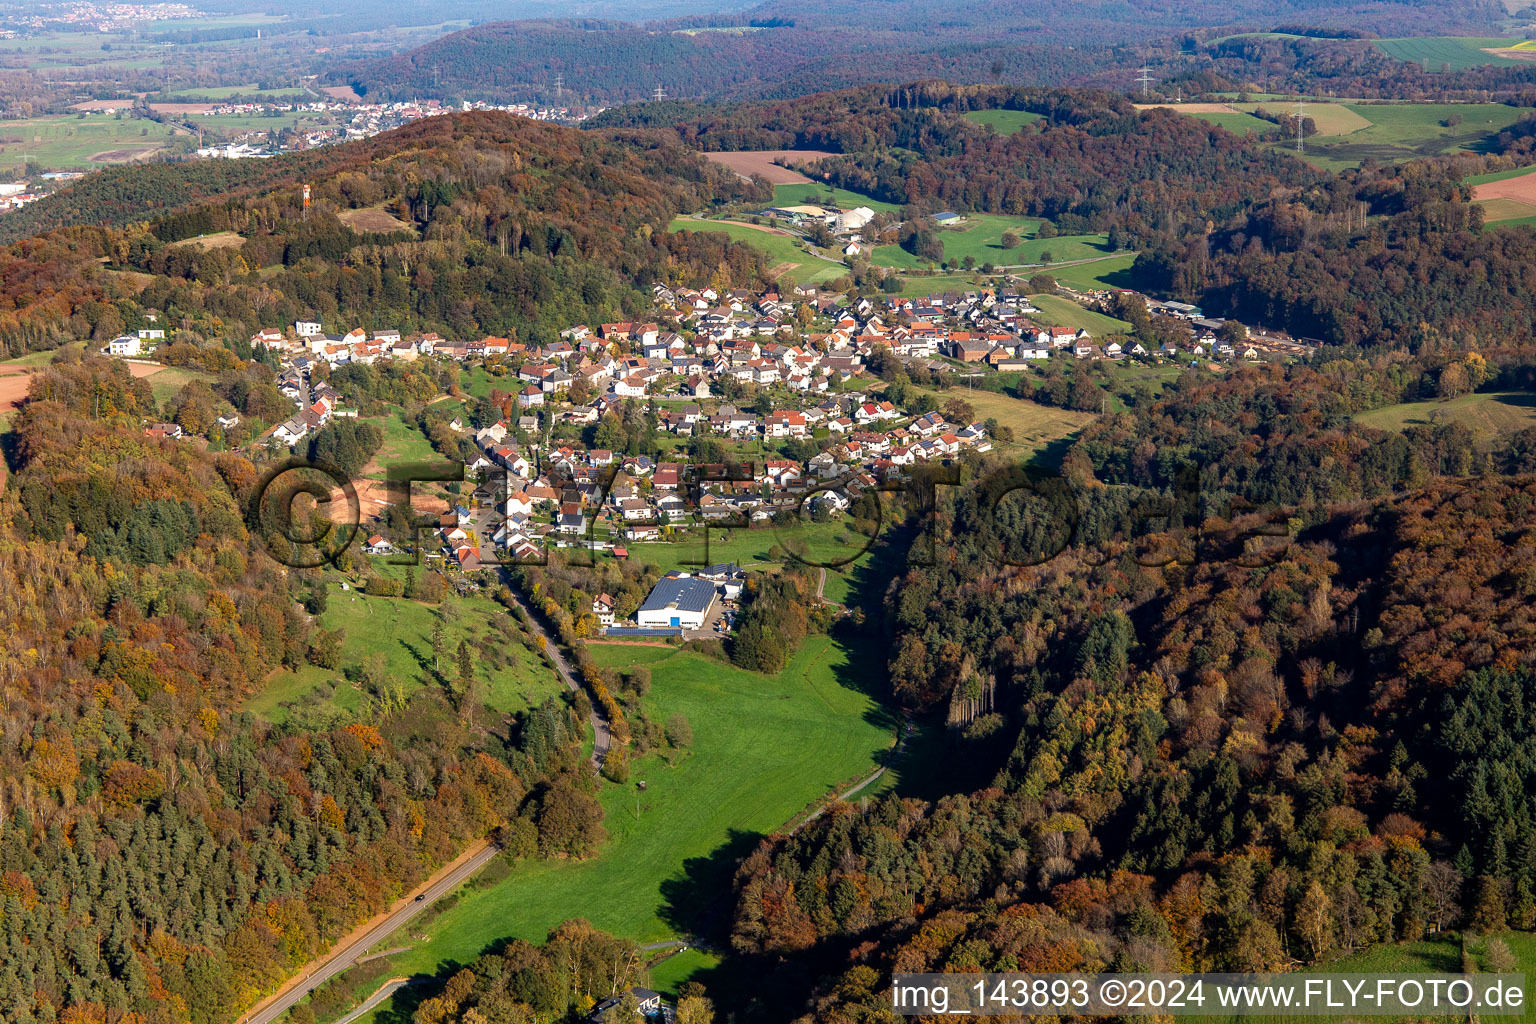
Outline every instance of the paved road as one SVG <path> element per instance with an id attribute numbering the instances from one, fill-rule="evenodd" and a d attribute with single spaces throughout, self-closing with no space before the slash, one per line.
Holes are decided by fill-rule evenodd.
<path id="1" fill-rule="evenodd" d="M 471 848 L 472 854 L 456 866 L 441 872 L 409 896 L 380 922 L 355 940 L 333 951 L 319 966 L 260 1004 L 247 1015 L 240 1018 L 239 1024 L 272 1024 L 313 989 L 351 966 L 368 949 L 392 934 L 485 866 L 500 851 L 493 845 L 483 840 Z M 425 898 L 417 902 L 415 896 L 423 894 Z"/>
<path id="2" fill-rule="evenodd" d="M 391 979 L 374 992 L 370 997 L 343 1017 L 338 1019 L 334 1024 L 350 1024 L 385 1001 L 401 988 L 424 982 L 428 979 L 395 978 Z"/>
<path id="3" fill-rule="evenodd" d="M 545 649 L 549 654 L 558 674 L 568 689 L 573 692 L 580 692 L 582 688 L 556 643 L 525 603 L 509 573 L 504 567 L 499 572 L 513 599 L 521 610 L 534 633 L 544 639 Z M 610 747 L 611 739 L 607 721 L 594 700 L 590 717 L 594 735 L 593 763 L 600 769 Z"/>

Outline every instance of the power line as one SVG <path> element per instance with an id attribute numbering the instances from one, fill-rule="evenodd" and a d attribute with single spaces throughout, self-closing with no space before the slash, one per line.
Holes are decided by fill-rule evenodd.
<path id="1" fill-rule="evenodd" d="M 555 90 L 558 104 L 563 95 L 564 80 L 563 75 L 557 75 L 555 82 Z"/>
<path id="2" fill-rule="evenodd" d="M 1298 155 L 1304 155 L 1304 101 L 1298 98 L 1296 120 L 1296 146 Z"/>
<path id="3" fill-rule="evenodd" d="M 665 97 L 665 92 L 662 86 L 658 83 L 653 92 L 653 99 L 658 102 L 662 101 Z"/>
<path id="4" fill-rule="evenodd" d="M 1137 80 L 1141 85 L 1142 98 L 1145 100 L 1148 94 L 1148 87 L 1151 80 L 1150 71 L 1149 67 L 1145 63 L 1140 70 L 1140 74 Z"/>

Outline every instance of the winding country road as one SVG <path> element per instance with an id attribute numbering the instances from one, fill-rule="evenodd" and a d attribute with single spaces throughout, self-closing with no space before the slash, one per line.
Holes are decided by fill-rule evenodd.
<path id="1" fill-rule="evenodd" d="M 573 692 L 581 692 L 582 688 L 558 646 L 524 601 L 509 573 L 504 567 L 498 573 L 518 607 L 523 613 L 530 627 L 544 642 L 544 647 L 567 689 Z M 612 743 L 607 721 L 594 700 L 589 718 L 594 734 L 593 764 L 600 768 Z"/>
<path id="2" fill-rule="evenodd" d="M 328 954 L 313 963 L 303 972 L 240 1018 L 237 1024 L 272 1024 L 313 989 L 331 979 L 357 962 L 367 950 L 392 934 L 481 869 L 499 853 L 499 848 L 485 840 L 480 840 L 453 862 L 435 874 L 422 886 L 397 902 L 389 912 L 349 938 Z"/>

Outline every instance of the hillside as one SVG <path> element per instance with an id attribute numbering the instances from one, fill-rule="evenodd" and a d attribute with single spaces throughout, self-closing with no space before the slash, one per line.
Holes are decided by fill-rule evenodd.
<path id="1" fill-rule="evenodd" d="M 1047 84 L 1082 84 L 1100 70 L 1132 67 L 1139 58 L 1116 49 L 1129 44 L 1163 44 L 1178 33 L 1289 20 L 1314 25 L 1342 24 L 1388 36 L 1428 31 L 1484 35 L 1507 19 L 1502 7 L 1487 0 L 1451 8 L 1381 0 L 1333 0 L 1320 4 L 1292 0 L 1279 4 L 1201 2 L 1147 7 L 1111 0 L 1069 4 L 1054 0 L 1018 0 L 982 8 L 961 8 L 931 0 L 897 5 L 881 0 L 844 0 L 827 4 L 788 0 L 772 0 L 736 14 L 705 15 L 639 24 L 588 19 L 504 21 L 472 27 L 384 60 L 360 61 L 329 72 L 327 81 L 350 84 L 368 96 L 553 101 L 557 76 L 564 75 L 564 98 L 607 105 L 647 98 L 659 84 L 670 95 L 701 99 L 789 96 L 839 86 L 940 77 L 956 82 L 1023 81 Z"/>
<path id="2" fill-rule="evenodd" d="M 723 248 L 706 237 L 680 239 L 665 230 L 675 216 L 718 199 L 747 195 L 751 187 L 675 145 L 640 150 L 605 142 L 587 133 L 503 114 L 472 113 L 427 119 L 383 135 L 300 158 L 245 162 L 259 168 L 217 200 L 182 205 L 154 221 L 118 227 L 68 227 L 0 251 L 14 293 L 29 292 L 0 319 L 0 343 L 11 355 L 48 346 L 67 336 L 106 338 L 144 323 L 145 310 L 161 311 L 187 327 L 192 336 L 247 337 L 260 327 L 308 319 L 436 331 L 447 337 L 545 335 L 576 322 L 616 318 L 649 298 L 639 289 L 664 274 L 706 282 L 722 264 L 735 267 L 744 281 L 761 276 L 762 255 L 744 247 Z M 231 179 L 201 170 L 219 162 L 98 176 L 62 194 L 48 212 L 60 219 L 111 219 L 109 210 L 123 186 L 158 195 L 165 208 Z M 177 241 L 217 233 L 232 246 L 178 246 Z M 306 215 L 297 183 L 309 182 L 314 202 Z M 345 215 L 356 209 L 385 213 L 365 220 Z M 382 235 L 361 230 L 370 224 L 390 229 Z"/>
<path id="3" fill-rule="evenodd" d="M 939 558 L 910 566 L 869 628 L 884 628 L 894 698 L 946 719 L 954 756 L 992 773 L 989 786 L 923 801 L 890 796 L 761 843 L 739 869 L 731 942 L 762 981 L 753 994 L 782 1019 L 857 1021 L 875 1005 L 889 971 L 1272 971 L 1327 961 L 1368 944 L 1416 941 L 1445 927 L 1481 934 L 1536 925 L 1536 865 L 1530 858 L 1536 679 L 1521 549 L 1534 524 L 1532 476 L 1422 480 L 1467 464 L 1472 435 L 1453 422 L 1400 435 L 1320 422 L 1309 413 L 1335 387 L 1360 402 L 1390 396 L 1391 374 L 1364 361 L 1338 360 L 1323 374 L 1303 368 L 1240 371 L 1229 380 L 1182 381 L 1159 400 L 1086 427 L 1066 463 L 1080 529 L 1062 548 L 1051 527 L 1062 506 L 988 501 L 1021 477 L 1001 464 L 937 511 Z M 1178 492 L 1172 477 L 1147 468 L 1150 460 L 1168 467 L 1201 462 L 1207 508 L 1240 497 L 1270 509 L 1268 521 L 1212 518 L 1133 539 L 1137 502 Z M 1476 441 L 1496 466 L 1528 471 L 1530 430 L 1516 443 Z M 1248 477 L 1241 469 L 1258 436 L 1269 438 L 1265 468 Z M 1341 504 L 1300 510 L 1294 503 L 1321 493 Z"/>
<path id="4" fill-rule="evenodd" d="M 300 181 L 311 175 L 324 174 L 345 157 L 337 151 L 324 149 L 267 160 L 209 160 L 121 165 L 97 171 L 36 202 L 0 218 L 0 242 L 8 242 L 75 225 L 119 227 L 135 221 L 145 221 L 192 204 L 241 195 Z"/>

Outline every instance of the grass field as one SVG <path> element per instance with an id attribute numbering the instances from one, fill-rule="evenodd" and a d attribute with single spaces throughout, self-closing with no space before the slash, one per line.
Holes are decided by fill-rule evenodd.
<path id="1" fill-rule="evenodd" d="M 194 246 L 204 249 L 236 248 L 245 243 L 245 238 L 234 231 L 224 231 L 205 235 L 201 235 L 171 243 L 172 246 Z"/>
<path id="2" fill-rule="evenodd" d="M 156 403 L 162 404 L 179 392 L 186 384 L 196 380 L 211 382 L 215 380 L 217 375 L 205 372 L 178 367 L 165 366 L 147 377 Z"/>
<path id="3" fill-rule="evenodd" d="M 391 466 L 406 462 L 421 461 L 442 462 L 444 458 L 432 448 L 425 435 L 412 423 L 405 423 L 398 413 L 385 416 L 368 418 L 367 422 L 371 422 L 380 427 L 384 435 L 384 440 L 374 460 L 382 468 L 376 473 L 370 474 L 373 479 L 384 479 L 384 470 Z"/>
<path id="4" fill-rule="evenodd" d="M 471 891 L 425 928 L 428 938 L 393 958 L 394 974 L 437 974 L 449 963 L 468 963 L 492 942 L 512 936 L 539 941 L 552 927 L 571 917 L 584 917 L 601 929 L 642 942 L 664 939 L 705 927 L 728 908 L 717 904 L 737 860 L 765 835 L 843 782 L 868 773 L 893 740 L 896 721 L 864 691 L 864 672 L 883 661 L 878 651 L 852 649 L 821 635 L 808 639 L 783 672 L 771 678 L 738 670 L 689 652 L 640 648 L 653 676 L 646 712 L 656 721 L 681 712 L 692 723 L 695 744 L 674 764 L 655 754 L 632 765 L 631 779 L 648 783 L 644 793 L 632 785 L 606 787 L 603 796 L 609 838 L 599 854 L 587 860 L 520 863 L 510 877 L 492 887 Z M 630 648 L 597 645 L 590 650 L 599 663 L 622 667 L 635 655 Z M 708 961 L 684 962 L 662 973 L 664 984 L 675 985 Z M 387 1006 L 361 1019 L 367 1023 L 396 1018 Z"/>
<path id="5" fill-rule="evenodd" d="M 1112 254 L 1106 235 L 1064 235 L 1039 239 L 1038 232 L 1042 222 L 1036 219 L 988 214 L 968 214 L 960 228 L 939 230 L 937 236 L 943 244 L 946 259 L 955 263 L 969 256 L 978 266 L 988 263 L 1003 265 L 1040 265 L 1048 252 L 1053 263 L 1091 258 Z M 925 267 L 927 263 L 898 246 L 880 246 L 875 249 L 872 261 L 876 265 L 910 270 Z M 1025 241 L 1011 250 L 1003 247 L 1002 236 L 1011 229 Z"/>
<path id="6" fill-rule="evenodd" d="M 1187 115 L 1199 118 L 1223 128 L 1235 134 L 1242 135 L 1248 132 L 1260 133 L 1276 129 L 1276 125 L 1244 111 L 1227 112 L 1221 111 L 1190 111 Z"/>
<path id="7" fill-rule="evenodd" d="M 165 99 L 182 102 L 203 100 L 210 101 L 226 100 L 236 97 L 247 98 L 256 97 L 266 101 L 298 100 L 307 99 L 309 95 L 304 89 L 261 89 L 254 82 L 246 85 L 217 87 L 193 88 L 174 91 L 163 95 Z"/>
<path id="8" fill-rule="evenodd" d="M 1446 932 L 1418 941 L 1378 945 L 1355 953 L 1309 967 L 1300 972 L 1305 975 L 1325 973 L 1381 975 L 1402 974 L 1436 974 L 1458 976 L 1462 973 L 1462 941 L 1456 933 Z M 1536 936 L 1523 932 L 1504 932 L 1491 936 L 1467 936 L 1467 947 L 1482 969 L 1488 969 L 1484 954 L 1486 938 L 1497 937 L 1506 943 L 1515 961 L 1515 972 L 1529 974 L 1536 970 Z M 1213 1016 L 1207 1019 L 1223 1024 L 1290 1024 L 1304 1020 L 1333 1021 L 1350 1019 L 1342 1016 L 1318 1016 L 1246 1014 L 1242 1016 Z M 1466 1020 L 1466 1015 L 1436 1017 L 1381 1017 L 1382 1022 L 1435 1020 L 1444 1021 Z M 1512 1015 L 1512 1019 L 1526 1019 L 1527 1013 Z"/>
<path id="9" fill-rule="evenodd" d="M 1376 40 L 1376 46 L 1391 57 L 1417 64 L 1431 72 L 1446 70 L 1457 71 L 1485 65 L 1514 65 L 1521 61 L 1486 52 L 1490 49 L 1511 47 L 1521 40 L 1508 38 L 1459 37 L 1430 37 L 1389 38 Z"/>
<path id="10" fill-rule="evenodd" d="M 211 114 L 191 113 L 182 115 L 184 119 L 202 128 L 230 136 L 256 132 L 276 132 L 288 128 L 301 128 L 328 123 L 334 120 L 332 115 L 314 112 L 292 111 L 274 111 L 269 113 L 251 114 Z"/>
<path id="11" fill-rule="evenodd" d="M 770 549 L 777 546 L 786 552 L 793 552 L 810 565 L 827 567 L 826 597 L 841 604 L 847 595 L 851 573 L 869 545 L 871 538 L 858 532 L 848 520 L 823 523 L 803 522 L 787 527 L 760 524 L 750 529 L 710 527 L 706 541 L 704 529 L 700 528 L 680 533 L 670 540 L 627 544 L 630 559 L 659 566 L 663 571 L 732 562 L 750 571 L 774 571 L 791 560 L 789 556 L 771 557 Z"/>
<path id="12" fill-rule="evenodd" d="M 1490 434 L 1508 433 L 1536 425 L 1536 394 L 1521 392 L 1474 393 L 1450 400 L 1437 400 L 1400 404 L 1358 414 L 1354 420 L 1362 425 L 1385 430 L 1401 430 L 1409 426 L 1429 424 L 1436 419 L 1449 419 L 1463 424 L 1477 433 Z"/>
<path id="13" fill-rule="evenodd" d="M 1068 266 L 1054 266 L 1046 271 L 1059 282 L 1078 289 L 1087 290 L 1110 288 L 1133 287 L 1131 269 L 1137 257 L 1137 253 L 1125 253 Z"/>
<path id="14" fill-rule="evenodd" d="M 388 233 L 402 231 L 408 231 L 414 233 L 416 229 L 381 207 L 358 208 L 338 212 L 337 219 L 344 225 L 358 232 Z"/>
<path id="15" fill-rule="evenodd" d="M 962 116 L 973 122 L 991 127 L 994 132 L 1001 135 L 1011 135 L 1020 131 L 1023 127 L 1040 119 L 1042 115 L 1026 111 L 1008 110 L 980 110 L 967 112 Z"/>
<path id="16" fill-rule="evenodd" d="M 29 159 L 45 169 L 88 169 L 121 162 L 163 148 L 176 133 L 172 126 L 108 113 L 88 113 L 83 115 L 57 115 L 0 122 L 0 168 L 19 170 Z"/>
<path id="17" fill-rule="evenodd" d="M 861 193 L 839 188 L 830 188 L 823 184 L 813 182 L 800 184 L 780 184 L 775 187 L 772 206 L 781 207 L 803 205 L 825 205 L 830 193 L 832 204 L 841 209 L 852 209 L 863 205 L 876 212 L 899 212 L 899 205 L 882 201 Z"/>
<path id="18" fill-rule="evenodd" d="M 1509 198 L 1493 198 L 1477 201 L 1484 209 L 1484 223 L 1488 226 L 1508 226 L 1515 223 L 1525 222 L 1536 216 L 1536 205 Z"/>
<path id="19" fill-rule="evenodd" d="M 1086 309 L 1070 299 L 1049 295 L 1032 295 L 1030 301 L 1042 312 L 1034 318 L 1048 326 L 1067 326 L 1087 329 L 1097 337 L 1101 337 L 1112 334 L 1129 333 L 1131 325 L 1124 321 Z"/>
<path id="20" fill-rule="evenodd" d="M 668 229 L 675 231 L 685 230 L 718 232 L 726 234 L 734 240 L 761 249 L 766 255 L 769 268 L 774 277 L 787 277 L 796 284 L 822 283 L 847 273 L 847 266 L 810 255 L 798 239 L 789 235 L 760 229 L 750 224 L 727 221 L 699 221 L 686 218 L 676 218 Z"/>
<path id="21" fill-rule="evenodd" d="M 324 628 L 346 630 L 342 669 L 359 666 L 369 654 L 383 654 L 387 676 L 406 694 L 430 683 L 432 654 L 430 640 L 436 607 L 400 598 L 368 597 L 340 589 L 341 574 L 327 573 L 328 607 L 319 619 Z M 483 702 L 497 711 L 509 712 L 533 705 L 561 692 L 561 682 L 544 663 L 517 640 L 517 627 L 499 604 L 479 594 L 451 600 L 451 616 L 446 628 L 450 652 L 456 652 L 460 639 L 468 639 L 475 658 Z M 344 673 L 306 665 L 297 670 L 280 670 L 271 677 L 266 688 L 247 702 L 244 708 L 276 723 L 284 720 L 313 694 L 325 713 L 332 709 L 355 716 L 365 703 L 365 695 L 344 677 Z M 474 641 L 489 636 L 508 661 L 504 667 L 491 666 L 480 657 Z M 334 685 L 333 691 L 321 698 L 327 684 Z"/>
<path id="22" fill-rule="evenodd" d="M 979 420 L 996 418 L 999 423 L 1014 429 L 1014 445 L 1036 455 L 1043 455 L 1055 443 L 1074 434 L 1096 418 L 1094 414 L 1056 408 L 1001 393 L 952 387 L 943 393 L 931 392 L 940 403 L 952 398 L 960 398 L 972 406 Z M 1026 377 L 1024 384 L 1026 388 L 1033 388 L 1033 379 Z"/>
<path id="23" fill-rule="evenodd" d="M 1373 122 L 1354 108 L 1341 103 L 1324 103 L 1306 102 L 1304 109 L 1305 116 L 1313 120 L 1318 136 L 1325 137 L 1347 135 L 1370 127 Z M 1295 102 L 1282 101 L 1278 102 L 1257 102 L 1233 104 L 1234 108 L 1249 116 L 1261 106 L 1274 113 L 1295 111 Z M 1254 118 L 1272 130 L 1279 126 L 1260 118 Z"/>

